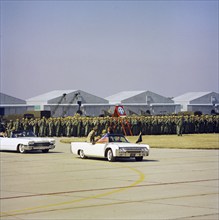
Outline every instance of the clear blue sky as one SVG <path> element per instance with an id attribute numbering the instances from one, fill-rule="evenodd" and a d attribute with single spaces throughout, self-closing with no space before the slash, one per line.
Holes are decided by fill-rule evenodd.
<path id="1" fill-rule="evenodd" d="M 20 98 L 25 99 L 54 90 L 63 89 L 80 89 L 101 97 L 105 97 L 126 90 L 148 90 L 167 97 L 173 97 L 188 92 L 211 91 L 218 92 L 218 85 L 219 81 L 218 64 L 219 47 L 218 42 L 218 0 L 172 1 L 46 1 L 21 1 L 1 0 L 1 53 L 0 92 Z"/>

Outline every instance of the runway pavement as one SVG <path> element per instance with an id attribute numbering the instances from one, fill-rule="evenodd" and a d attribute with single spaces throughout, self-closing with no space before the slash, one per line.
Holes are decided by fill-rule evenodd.
<path id="1" fill-rule="evenodd" d="M 219 189 L 219 150 L 188 150 L 166 149 L 151 149 L 150 155 L 140 162 L 130 159 L 121 160 L 111 163 L 106 160 L 98 159 L 81 159 L 75 156 L 70 153 L 70 144 L 61 144 L 57 138 L 56 148 L 48 153 L 37 152 L 22 154 L 10 152 L 0 152 L 1 169 L 0 202 L 1 214 L 0 220 L 6 220 L 13 219 L 18 220 L 29 219 L 55 219 L 59 220 L 72 219 L 129 219 L 137 220 L 135 219 L 149 220 L 166 219 L 170 220 L 175 219 L 210 220 L 219 219 L 219 201 L 218 197 Z"/>

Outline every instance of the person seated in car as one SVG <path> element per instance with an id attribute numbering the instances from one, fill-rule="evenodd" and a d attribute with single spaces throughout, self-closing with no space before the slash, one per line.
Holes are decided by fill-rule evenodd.
<path id="1" fill-rule="evenodd" d="M 110 142 L 109 135 L 109 134 L 113 134 L 113 131 L 111 127 L 108 127 L 107 131 L 108 132 L 104 134 L 96 143 L 103 143 L 114 142 L 111 140 Z"/>

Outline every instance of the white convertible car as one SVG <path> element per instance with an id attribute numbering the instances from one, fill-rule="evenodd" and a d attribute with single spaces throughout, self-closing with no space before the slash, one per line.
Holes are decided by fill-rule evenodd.
<path id="1" fill-rule="evenodd" d="M 50 149 L 54 149 L 55 147 L 55 140 L 51 138 L 36 137 L 36 135 L 31 131 L 16 131 L 12 132 L 10 137 L 0 137 L 0 150 L 12 151 L 16 151 L 21 153 L 25 153 L 27 151 L 38 150 L 42 150 L 42 152 L 47 153 Z"/>
<path id="2" fill-rule="evenodd" d="M 115 134 L 107 134 L 94 144 L 86 142 L 71 142 L 71 152 L 76 155 L 78 155 L 83 159 L 87 157 L 94 157 L 107 158 L 110 162 L 115 160 L 117 158 L 130 158 L 134 157 L 137 161 L 142 161 L 144 156 L 148 156 L 150 148 L 149 145 L 145 144 L 134 144 L 129 142 L 124 136 L 125 135 Z"/>

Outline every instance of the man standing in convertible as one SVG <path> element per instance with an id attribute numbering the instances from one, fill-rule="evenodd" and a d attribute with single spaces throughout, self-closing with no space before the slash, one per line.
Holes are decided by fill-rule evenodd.
<path id="1" fill-rule="evenodd" d="M 87 142 L 90 143 L 95 144 L 96 142 L 95 137 L 97 129 L 96 125 L 89 133 L 87 137 Z"/>

